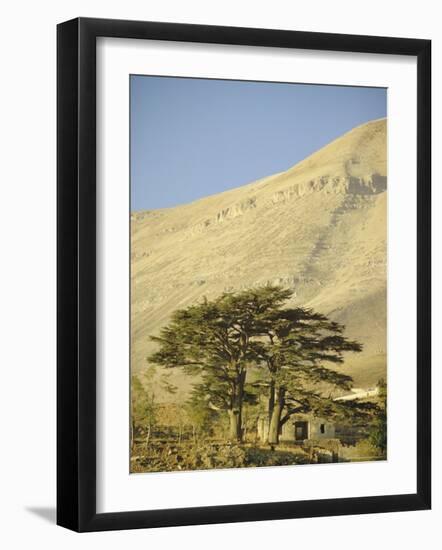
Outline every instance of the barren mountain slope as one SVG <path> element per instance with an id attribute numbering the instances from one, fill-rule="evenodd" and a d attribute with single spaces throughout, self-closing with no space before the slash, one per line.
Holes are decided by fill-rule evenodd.
<path id="1" fill-rule="evenodd" d="M 241 187 L 172 208 L 134 213 L 131 220 L 132 368 L 134 373 L 146 367 L 146 356 L 155 348 L 148 338 L 166 324 L 173 310 L 192 304 L 203 296 L 214 297 L 226 290 L 241 289 L 269 282 L 281 284 L 294 290 L 293 304 L 310 306 L 347 326 L 347 334 L 364 343 L 364 352 L 356 357 L 349 356 L 345 369 L 353 375 L 358 386 L 372 386 L 385 371 L 386 333 L 386 119 L 370 122 L 354 129 L 288 170 Z M 187 386 L 183 376 L 177 375 L 180 385 Z"/>

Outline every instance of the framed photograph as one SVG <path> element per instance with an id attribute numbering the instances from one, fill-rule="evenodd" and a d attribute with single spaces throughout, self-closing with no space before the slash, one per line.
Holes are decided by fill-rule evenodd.
<path id="1" fill-rule="evenodd" d="M 58 25 L 58 424 L 57 523 L 77 532 L 430 509 L 430 113 L 430 40 L 80 18 Z"/>

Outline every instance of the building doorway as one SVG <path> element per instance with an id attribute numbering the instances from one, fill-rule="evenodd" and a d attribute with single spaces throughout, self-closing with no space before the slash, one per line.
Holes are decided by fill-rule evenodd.
<path id="1" fill-rule="evenodd" d="M 307 439 L 308 439 L 308 422 L 306 421 L 299 421 L 295 422 L 295 441 L 301 441 Z"/>

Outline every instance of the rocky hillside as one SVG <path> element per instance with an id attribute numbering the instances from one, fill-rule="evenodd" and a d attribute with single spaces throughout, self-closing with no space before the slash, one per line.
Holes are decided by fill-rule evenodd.
<path id="1" fill-rule="evenodd" d="M 364 352 L 356 357 L 349 356 L 345 369 L 353 375 L 357 386 L 366 387 L 374 384 L 386 369 L 386 218 L 387 208 L 386 119 L 370 122 L 354 129 L 288 170 L 238 188 L 172 208 L 133 213 L 131 221 L 132 370 L 136 372 L 146 367 L 146 357 L 154 348 L 148 337 L 166 324 L 173 310 L 192 304 L 203 296 L 213 297 L 227 290 L 241 289 L 270 282 L 281 284 L 294 290 L 293 303 L 315 308 L 347 326 L 347 335 L 364 342 Z M 178 381 L 184 391 L 189 382 L 180 374 Z"/>

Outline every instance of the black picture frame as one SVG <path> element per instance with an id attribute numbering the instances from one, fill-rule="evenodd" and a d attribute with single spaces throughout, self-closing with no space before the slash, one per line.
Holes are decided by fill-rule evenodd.
<path id="1" fill-rule="evenodd" d="M 431 44 L 429 40 L 212 26 L 82 18 L 58 24 L 57 33 L 58 58 L 57 63 L 57 139 L 58 179 L 57 304 L 57 524 L 78 532 L 311 517 L 430 509 L 431 503 L 431 393 L 430 364 L 431 358 L 430 261 L 431 191 L 430 184 L 431 142 Z M 410 357 L 410 361 L 417 361 L 417 493 L 367 497 L 233 505 L 110 513 L 96 512 L 96 270 L 96 37 L 110 37 L 237 45 L 295 48 L 315 50 L 403 55 L 417 58 L 417 275 L 417 357 Z"/>

